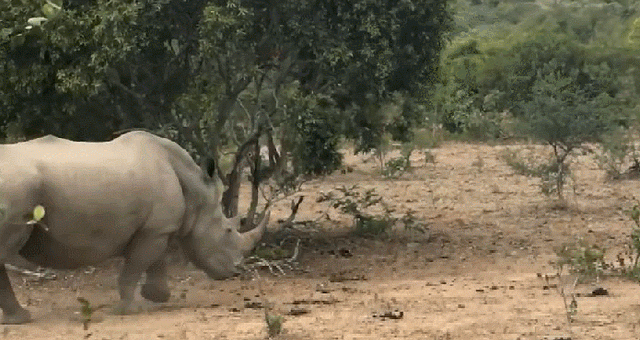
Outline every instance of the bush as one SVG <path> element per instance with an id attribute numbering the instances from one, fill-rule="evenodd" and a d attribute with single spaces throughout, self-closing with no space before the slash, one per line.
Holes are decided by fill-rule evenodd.
<path id="1" fill-rule="evenodd" d="M 637 176 L 639 173 L 633 171 L 633 165 L 639 164 L 637 150 L 634 144 L 634 138 L 630 132 L 619 127 L 608 134 L 604 135 L 601 144 L 602 148 L 602 152 L 595 157 L 601 169 L 605 170 L 608 179 L 615 180 Z"/>
<path id="2" fill-rule="evenodd" d="M 632 208 L 626 211 L 627 214 L 634 223 L 631 232 L 627 247 L 631 257 L 630 261 L 631 262 L 625 265 L 623 257 L 619 255 L 618 260 L 625 271 L 629 276 L 636 279 L 640 279 L 640 262 L 639 264 L 640 256 L 640 202 L 636 201 Z"/>
<path id="3" fill-rule="evenodd" d="M 555 263 L 560 269 L 565 265 L 569 267 L 570 271 L 579 275 L 581 279 L 588 278 L 596 278 L 604 274 L 604 272 L 608 267 L 604 260 L 605 250 L 599 246 L 594 244 L 589 244 L 582 240 L 574 243 L 566 243 L 555 250 L 559 260 Z"/>
<path id="4" fill-rule="evenodd" d="M 384 202 L 382 197 L 377 194 L 374 189 L 361 190 L 357 185 L 348 187 L 342 186 L 335 189 L 339 192 L 338 196 L 333 192 L 326 194 L 322 194 L 319 201 L 327 201 L 331 202 L 333 208 L 339 209 L 344 213 L 352 216 L 354 223 L 354 233 L 361 236 L 378 236 L 384 234 L 395 223 L 395 219 L 391 218 L 390 211 Z M 369 212 L 370 208 L 378 205 L 382 205 L 384 212 L 382 215 L 378 214 L 372 214 Z"/>
<path id="5" fill-rule="evenodd" d="M 285 119 L 291 126 L 284 127 L 290 134 L 284 134 L 285 143 L 291 145 L 294 170 L 299 174 L 312 174 L 317 175 L 330 173 L 340 167 L 342 162 L 342 155 L 338 150 L 342 129 L 340 125 L 340 117 L 333 101 L 328 97 L 317 95 L 302 95 L 298 90 L 288 96 Z"/>
<path id="6" fill-rule="evenodd" d="M 541 182 L 540 184 L 541 192 L 548 196 L 556 194 L 560 196 L 560 190 L 564 190 L 565 183 L 567 185 L 567 180 L 572 179 L 571 171 L 569 165 L 564 163 L 562 171 L 560 165 L 554 157 L 545 161 L 541 161 L 533 158 L 523 159 L 514 152 L 503 153 L 503 158 L 508 166 L 514 170 L 517 174 L 525 176 L 540 178 Z"/>
<path id="7" fill-rule="evenodd" d="M 552 176 L 555 183 L 552 187 L 557 194 L 559 199 L 563 201 L 563 191 L 565 180 L 570 172 L 569 165 L 567 161 L 571 153 L 585 143 L 600 141 L 603 135 L 613 127 L 611 117 L 607 115 L 606 108 L 611 98 L 605 93 L 597 93 L 596 89 L 586 90 L 580 87 L 580 73 L 574 72 L 568 77 L 552 70 L 554 65 L 546 65 L 539 72 L 539 79 L 534 82 L 531 100 L 525 100 L 520 103 L 523 110 L 521 130 L 527 135 L 542 141 L 551 146 L 553 153 L 553 159 L 546 173 Z M 541 74 L 546 70 L 550 72 L 546 74 Z"/>

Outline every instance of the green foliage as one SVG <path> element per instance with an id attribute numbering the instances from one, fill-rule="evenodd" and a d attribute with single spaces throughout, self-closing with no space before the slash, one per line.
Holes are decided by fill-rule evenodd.
<path id="1" fill-rule="evenodd" d="M 635 204 L 626 212 L 629 217 L 634 223 L 631 232 L 628 247 L 631 252 L 632 260 L 625 269 L 626 273 L 630 276 L 636 279 L 640 279 L 640 265 L 639 261 L 640 257 L 640 203 L 635 201 Z M 619 261 L 622 261 L 619 257 Z M 621 264 L 624 265 L 623 261 Z"/>
<path id="2" fill-rule="evenodd" d="M 265 320 L 267 327 L 267 333 L 269 338 L 272 338 L 278 336 L 282 331 L 282 326 L 284 322 L 285 321 L 283 316 L 279 315 L 270 314 L 265 312 Z"/>
<path id="3" fill-rule="evenodd" d="M 335 93 L 336 101 L 340 107 L 344 107 L 349 120 L 348 136 L 356 140 L 356 152 L 368 152 L 379 147 L 386 133 L 390 133 L 395 140 L 410 139 L 409 127 L 423 120 L 426 110 L 406 96 L 399 113 L 391 117 L 386 115 L 384 103 L 397 97 L 398 92 L 413 95 L 423 94 L 436 78 L 439 53 L 444 46 L 444 33 L 450 28 L 450 18 L 446 1 L 433 1 L 403 2 L 379 1 L 360 1 L 354 4 L 335 2 L 337 8 L 329 9 L 329 18 L 336 28 L 335 34 L 327 41 L 335 47 L 326 49 L 323 57 L 329 60 L 328 76 L 341 84 Z"/>
<path id="4" fill-rule="evenodd" d="M 78 297 L 77 300 L 81 305 L 80 311 L 81 316 L 84 330 L 88 330 L 91 322 L 94 311 L 93 307 L 88 300 L 82 297 Z"/>
<path id="5" fill-rule="evenodd" d="M 376 193 L 374 189 L 368 189 L 363 191 L 356 185 L 349 187 L 342 186 L 335 189 L 342 194 L 342 197 L 334 198 L 333 207 L 339 209 L 344 213 L 355 216 L 355 217 L 365 215 L 368 208 L 382 203 L 383 198 Z"/>
<path id="6" fill-rule="evenodd" d="M 591 92 L 580 88 L 579 80 L 580 74 L 575 72 L 572 76 L 563 76 L 554 72 L 540 77 L 532 86 L 532 99 L 522 102 L 524 129 L 526 133 L 543 141 L 553 146 L 557 146 L 567 153 L 587 142 L 600 140 L 603 134 L 607 132 L 612 126 L 611 117 L 606 114 L 606 107 L 611 98 L 604 92 Z"/>
<path id="7" fill-rule="evenodd" d="M 637 83 L 638 76 L 633 57 L 635 48 L 630 45 L 627 38 L 631 25 L 630 14 L 636 13 L 640 8 L 636 2 L 614 5 L 595 0 L 590 4 L 579 5 L 560 2 L 550 6 L 541 6 L 536 3 L 502 1 L 494 5 L 487 1 L 460 1 L 456 2 L 455 21 L 459 32 L 443 53 L 441 72 L 442 82 L 432 94 L 430 101 L 445 128 L 452 132 L 465 134 L 471 138 L 487 139 L 512 135 L 510 128 L 504 119 L 512 116 L 518 118 L 526 114 L 529 108 L 525 104 L 534 101 L 535 89 L 551 75 L 572 79 L 572 88 L 581 95 L 592 100 L 603 94 L 609 97 L 602 106 L 608 107 L 612 119 L 620 119 L 625 109 L 634 107 L 637 102 L 637 87 L 629 86 L 630 79 Z"/>
<path id="8" fill-rule="evenodd" d="M 608 115 L 606 108 L 611 99 L 606 93 L 600 92 L 591 86 L 583 87 L 580 81 L 582 73 L 577 71 L 565 76 L 555 70 L 555 62 L 544 64 L 542 69 L 538 72 L 538 78 L 534 83 L 532 89 L 532 97 L 521 102 L 523 112 L 521 117 L 522 129 L 526 134 L 544 142 L 552 147 L 554 158 L 543 174 L 543 193 L 556 193 L 559 199 L 563 200 L 563 190 L 566 179 L 570 172 L 567 160 L 573 150 L 580 147 L 587 142 L 595 142 L 600 141 L 603 135 L 613 127 L 612 117 Z M 550 186 L 546 183 L 555 183 Z"/>
<path id="9" fill-rule="evenodd" d="M 568 179 L 572 179 L 571 174 L 571 170 L 567 164 L 559 164 L 556 158 L 554 157 L 545 161 L 541 161 L 536 158 L 531 158 L 521 157 L 515 152 L 505 152 L 502 156 L 508 166 L 520 175 L 540 178 L 540 184 L 541 192 L 547 196 L 556 195 L 562 197 L 563 191 Z"/>
<path id="10" fill-rule="evenodd" d="M 640 46 L 640 18 L 638 18 L 633 21 L 628 37 L 629 43 L 630 43 L 636 46 Z"/>
<path id="11" fill-rule="evenodd" d="M 632 164 L 638 164 L 638 156 L 636 147 L 634 143 L 635 138 L 629 130 L 622 128 L 617 128 L 604 135 L 601 142 L 602 152 L 596 155 L 596 159 L 600 167 L 605 171 L 608 178 L 612 180 L 627 178 L 631 176 L 638 175 L 627 171 Z"/>
<path id="12" fill-rule="evenodd" d="M 410 100 L 410 96 L 429 84 L 438 65 L 437 60 L 450 20 L 444 0 L 427 1 L 410 4 L 381 0 L 350 3 L 305 1 L 264 3 L 222 1 L 213 3 L 206 8 L 200 30 L 200 72 L 193 81 L 193 90 L 178 103 L 177 121 L 188 121 L 185 129 L 198 140 L 203 135 L 212 140 L 196 149 L 220 150 L 231 141 L 240 144 L 260 128 L 269 129 L 280 138 L 284 153 L 291 153 L 300 160 L 315 162 L 314 152 L 321 152 L 318 163 L 305 165 L 294 160 L 297 170 L 303 173 L 322 173 L 335 168 L 338 163 L 338 156 L 332 149 L 339 136 L 344 135 L 356 141 L 358 151 L 368 151 L 377 146 L 382 134 L 389 132 L 397 139 L 410 138 L 410 128 L 422 121 L 425 109 Z M 388 118 L 382 110 L 388 101 L 396 100 L 398 91 L 405 93 L 400 113 Z M 203 119 L 191 113 L 200 111 L 214 113 Z M 296 135 L 295 128 L 304 129 Z M 311 16 L 316 20 L 302 20 Z"/>
<path id="13" fill-rule="evenodd" d="M 5 1 L 0 4 L 0 118 L 4 125 L 10 122 L 18 125 L 22 133 L 30 137 L 50 133 L 75 139 L 98 140 L 109 138 L 114 131 L 134 126 L 156 128 L 163 115 L 168 113 L 175 94 L 184 90 L 186 76 L 190 74 L 188 60 L 194 49 L 185 49 L 198 21 L 185 21 L 177 16 L 198 16 L 204 1 L 196 0 L 188 3 L 167 0 L 131 1 L 122 0 L 110 1 L 102 0 L 87 2 L 50 0 L 46 1 Z M 174 18 L 169 17 L 168 13 L 180 13 Z M 39 25 L 31 25 L 36 18 Z"/>
<path id="14" fill-rule="evenodd" d="M 241 158 L 248 158 L 253 169 L 257 168 L 256 152 L 242 154 L 248 143 L 263 145 L 269 150 L 268 164 L 260 177 L 252 176 L 261 180 L 273 176 L 277 183 L 289 183 L 300 175 L 329 173 L 340 166 L 342 156 L 337 150 L 339 141 L 345 137 L 355 141 L 357 151 L 369 151 L 380 146 L 383 136 L 389 135 L 399 140 L 411 139 L 412 127 L 424 121 L 425 107 L 410 97 L 430 84 L 450 18 L 444 0 L 427 1 L 411 4 L 385 0 L 349 3 L 316 1 L 275 2 L 227 1 L 215 2 L 206 7 L 199 31 L 199 71 L 193 79 L 191 89 L 177 102 L 174 124 L 179 136 L 199 154 L 208 153 L 214 158 L 220 158 L 222 151 L 236 153 L 235 161 L 230 178 L 240 178 Z M 236 180 L 228 186 L 238 188 Z M 205 117 L 198 112 L 209 112 Z M 387 110 L 392 106 L 400 110 Z"/>
<path id="15" fill-rule="evenodd" d="M 259 245 L 253 250 L 253 255 L 261 259 L 270 260 L 278 260 L 286 258 L 290 258 L 292 255 L 292 251 L 284 248 L 280 246 L 264 245 Z"/>
<path id="16" fill-rule="evenodd" d="M 423 151 L 426 149 L 437 148 L 444 139 L 441 133 L 437 129 L 433 127 L 426 128 L 415 129 L 413 133 L 413 138 L 410 143 L 418 150 Z"/>
<path id="17" fill-rule="evenodd" d="M 599 246 L 594 244 L 589 244 L 581 240 L 574 243 L 567 243 L 556 249 L 556 254 L 559 258 L 556 264 L 559 267 L 568 266 L 573 273 L 579 274 L 581 278 L 596 278 L 603 274 L 605 269 L 609 267 L 604 260 L 605 250 Z"/>
<path id="18" fill-rule="evenodd" d="M 383 198 L 376 193 L 374 189 L 363 190 L 356 185 L 348 187 L 343 186 L 336 188 L 337 192 L 322 193 L 318 201 L 328 201 L 335 208 L 353 217 L 353 234 L 365 237 L 378 237 L 388 235 L 392 227 L 400 221 L 406 231 L 414 231 L 422 234 L 426 233 L 426 228 L 424 224 L 417 221 L 413 211 L 408 211 L 400 218 L 392 216 L 392 209 L 384 202 Z"/>
<path id="19" fill-rule="evenodd" d="M 482 60 L 482 56 L 477 48 L 477 41 L 472 40 L 456 45 L 452 45 L 449 52 L 443 57 L 442 74 L 443 82 L 435 87 L 431 101 L 435 108 L 443 125 L 448 131 L 458 133 L 470 130 L 478 130 L 477 126 L 484 125 L 484 116 L 486 111 L 482 106 L 483 97 L 477 94 L 477 77 Z"/>
<path id="20" fill-rule="evenodd" d="M 408 144 L 403 144 L 400 157 L 396 157 L 386 161 L 382 169 L 382 174 L 384 178 L 394 179 L 399 177 L 406 172 L 411 170 L 411 163 L 410 158 L 415 146 L 411 143 L 406 143 Z"/>
<path id="21" fill-rule="evenodd" d="M 451 20 L 446 1 L 436 0 L 424 0 L 409 2 L 402 2 L 386 0 L 358 1 L 354 3 L 330 2 L 323 9 L 330 24 L 334 25 L 333 36 L 324 37 L 333 47 L 322 54 L 324 60 L 328 61 L 330 74 L 340 80 L 358 106 L 364 108 L 371 99 L 375 102 L 392 94 L 396 91 L 405 91 L 414 92 L 421 91 L 423 86 L 431 82 L 438 67 L 437 60 L 444 43 L 444 33 L 449 29 Z"/>
<path id="22" fill-rule="evenodd" d="M 393 220 L 387 217 L 373 216 L 364 216 L 360 215 L 355 218 L 355 227 L 354 232 L 356 235 L 374 237 L 382 235 L 386 233 L 393 224 Z"/>
<path id="23" fill-rule="evenodd" d="M 339 119 L 340 115 L 330 97 L 316 95 L 303 96 L 298 91 L 296 94 L 287 98 L 288 102 L 284 116 L 286 126 L 284 130 L 293 132 L 283 137 L 284 144 L 291 145 L 294 168 L 298 174 L 327 174 L 341 166 L 342 156 L 338 149 L 341 136 L 342 125 Z"/>
<path id="24" fill-rule="evenodd" d="M 386 233 L 395 221 L 391 216 L 389 210 L 384 202 L 382 197 L 377 194 L 374 189 L 361 190 L 357 185 L 347 187 L 344 186 L 336 188 L 338 196 L 331 192 L 327 194 L 322 194 L 319 201 L 330 201 L 334 209 L 338 209 L 344 213 L 352 216 L 354 220 L 354 234 L 362 236 L 379 236 Z M 384 214 L 371 214 L 369 209 L 379 205 L 383 206 Z"/>
<path id="25" fill-rule="evenodd" d="M 409 158 L 403 155 L 403 156 L 390 159 L 385 164 L 382 173 L 382 175 L 386 178 L 394 179 L 397 178 L 411 168 L 411 164 Z"/>
<path id="26" fill-rule="evenodd" d="M 406 231 L 412 231 L 424 234 L 427 228 L 424 224 L 417 221 L 414 215 L 414 211 L 409 210 L 400 218 L 392 216 L 393 209 L 388 206 L 384 201 L 383 197 L 379 196 L 374 189 L 368 189 L 364 190 L 355 185 L 348 187 L 343 186 L 336 188 L 337 192 L 322 193 L 318 201 L 328 201 L 335 208 L 353 217 L 353 234 L 365 237 L 373 237 L 388 236 L 391 228 L 400 221 Z"/>

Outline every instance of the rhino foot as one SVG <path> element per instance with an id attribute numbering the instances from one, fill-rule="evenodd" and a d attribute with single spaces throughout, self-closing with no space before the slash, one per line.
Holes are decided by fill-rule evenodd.
<path id="1" fill-rule="evenodd" d="M 153 302 L 159 303 L 163 303 L 168 301 L 170 297 L 170 292 L 169 288 L 165 285 L 153 284 L 149 283 L 143 285 L 141 290 L 141 294 L 144 298 Z"/>
<path id="2" fill-rule="evenodd" d="M 144 307 L 142 303 L 138 302 L 127 302 L 121 301 L 114 305 L 112 309 L 112 313 L 116 315 L 128 315 L 139 314 L 144 312 L 149 309 Z"/>
<path id="3" fill-rule="evenodd" d="M 27 323 L 32 321 L 31 315 L 29 311 L 23 308 L 19 308 L 13 313 L 9 314 L 5 312 L 2 319 L 2 324 L 22 324 Z"/>

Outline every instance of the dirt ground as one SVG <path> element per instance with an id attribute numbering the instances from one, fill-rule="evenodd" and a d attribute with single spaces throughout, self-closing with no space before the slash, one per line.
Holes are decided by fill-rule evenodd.
<path id="1" fill-rule="evenodd" d="M 640 286 L 637 282 L 611 277 L 573 287 L 574 277 L 569 275 L 547 282 L 541 275 L 557 273 L 550 261 L 556 259 L 554 247 L 581 239 L 606 245 L 610 262 L 628 239 L 632 224 L 624 212 L 640 194 L 638 180 L 608 182 L 591 154 L 580 155 L 574 162 L 575 188 L 568 195 L 568 207 L 560 209 L 540 192 L 539 180 L 516 175 L 505 163 L 501 155 L 508 149 L 539 151 L 542 147 L 508 145 L 488 146 L 451 142 L 433 150 L 435 163 L 425 163 L 425 154 L 417 151 L 412 158 L 414 170 L 396 180 L 386 180 L 380 177 L 375 159 L 347 154 L 344 161 L 354 170 L 305 183 L 300 194 L 305 196 L 296 220 L 319 222 L 316 238 L 303 237 L 298 270 L 279 277 L 262 270 L 258 278 L 211 281 L 190 266 L 173 265 L 170 272 L 171 300 L 168 304 L 151 306 L 149 311 L 134 316 L 115 316 L 108 311 L 118 298 L 116 284 L 117 261 L 89 271 L 58 272 L 58 279 L 41 281 L 12 273 L 18 297 L 33 313 L 35 321 L 27 326 L 0 326 L 0 338 L 20 339 L 263 339 L 267 336 L 263 304 L 272 304 L 272 313 L 284 316 L 283 332 L 278 339 L 550 339 L 638 339 L 640 335 Z M 317 202 L 321 192 L 328 192 L 340 186 L 354 184 L 366 189 L 374 188 L 400 217 L 411 209 L 416 219 L 426 227 L 426 234 L 395 228 L 387 238 L 365 238 L 329 235 L 350 226 L 350 218 L 329 207 L 329 202 Z M 78 297 L 87 298 L 97 309 L 87 330 L 83 328 Z M 567 321 L 561 289 L 576 296 L 577 306 L 573 324 Z M 281 201 L 273 210 L 272 219 L 287 218 L 290 201 Z M 605 288 L 610 295 L 593 297 L 588 295 L 597 287 Z M 303 235 L 313 234 L 311 227 Z"/>

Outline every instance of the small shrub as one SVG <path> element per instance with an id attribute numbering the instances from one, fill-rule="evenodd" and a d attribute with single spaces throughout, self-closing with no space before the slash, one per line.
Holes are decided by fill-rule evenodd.
<path id="1" fill-rule="evenodd" d="M 381 216 L 357 216 L 356 219 L 354 233 L 360 236 L 378 236 L 386 233 L 395 221 L 387 216 L 379 217 Z"/>
<path id="2" fill-rule="evenodd" d="M 89 326 L 92 320 L 94 309 L 93 307 L 88 300 L 82 297 L 78 297 L 77 300 L 81 305 L 81 321 L 83 325 L 83 329 L 87 331 L 89 330 Z"/>
<path id="3" fill-rule="evenodd" d="M 416 129 L 413 133 L 413 140 L 410 142 L 419 150 L 430 149 L 438 147 L 441 143 L 444 138 L 441 129 L 434 126 L 432 128 Z"/>
<path id="4" fill-rule="evenodd" d="M 397 178 L 410 169 L 410 162 L 409 158 L 405 156 L 400 156 L 402 157 L 397 157 L 390 160 L 386 162 L 382 172 L 382 175 L 386 178 L 394 179 Z"/>
<path id="5" fill-rule="evenodd" d="M 430 163 L 435 165 L 436 161 L 435 156 L 432 152 L 428 151 L 426 151 L 424 152 L 425 158 L 425 164 L 429 164 Z"/>
<path id="6" fill-rule="evenodd" d="M 612 133 L 605 135 L 601 143 L 602 149 L 602 153 L 596 155 L 596 159 L 601 169 L 605 170 L 608 179 L 613 180 L 628 178 L 638 174 L 628 170 L 630 164 L 639 164 L 638 157 L 636 148 L 633 142 L 633 136 L 629 133 L 625 131 L 619 131 L 617 130 Z"/>
<path id="7" fill-rule="evenodd" d="M 349 187 L 342 186 L 336 189 L 340 196 L 337 196 L 336 192 L 322 193 L 317 202 L 327 201 L 331 203 L 332 207 L 340 210 L 344 213 L 353 216 L 353 233 L 359 236 L 374 237 L 388 235 L 392 227 L 400 222 L 406 231 L 414 231 L 424 234 L 428 231 L 426 225 L 417 221 L 414 215 L 414 211 L 409 210 L 400 218 L 392 216 L 392 209 L 384 202 L 383 198 L 376 193 L 374 189 L 363 190 L 356 185 Z M 375 213 L 370 210 L 376 206 L 381 207 L 383 211 Z"/>
<path id="8" fill-rule="evenodd" d="M 400 220 L 404 226 L 405 230 L 409 231 L 413 231 L 422 234 L 426 234 L 428 229 L 425 224 L 418 221 L 417 220 L 414 215 L 415 211 L 409 210 L 400 218 Z"/>
<path id="9" fill-rule="evenodd" d="M 333 202 L 333 207 L 339 209 L 344 213 L 352 215 L 355 217 L 365 215 L 364 211 L 370 207 L 380 204 L 382 202 L 383 198 L 376 193 L 374 189 L 369 189 L 362 191 L 356 184 L 350 187 L 342 186 L 335 189 L 343 195 L 339 198 L 330 198 Z"/>
<path id="10" fill-rule="evenodd" d="M 636 279 L 640 279 L 640 268 L 639 264 L 640 254 L 640 202 L 636 202 L 626 213 L 634 223 L 631 232 L 629 241 L 627 247 L 629 251 L 631 259 L 630 263 L 626 264 L 619 254 L 618 261 L 628 276 Z"/>
<path id="11" fill-rule="evenodd" d="M 605 249 L 595 244 L 589 244 L 582 240 L 574 243 L 566 243 L 554 250 L 559 259 L 555 264 L 560 268 L 567 266 L 571 272 L 578 274 L 580 278 L 596 278 L 604 274 L 604 272 L 609 266 L 604 262 Z"/>
<path id="12" fill-rule="evenodd" d="M 267 327 L 268 338 L 272 338 L 278 336 L 282 331 L 282 326 L 284 322 L 284 317 L 280 315 L 269 314 L 265 308 L 265 320 Z"/>
<path id="13" fill-rule="evenodd" d="M 269 260 L 278 260 L 291 257 L 293 252 L 292 250 L 286 249 L 281 246 L 277 245 L 269 245 L 263 244 L 256 247 L 253 252 L 253 255 L 262 259 Z"/>
<path id="14" fill-rule="evenodd" d="M 356 184 L 350 187 L 343 186 L 336 189 L 340 194 L 340 197 L 335 197 L 333 193 L 325 194 L 319 198 L 320 201 L 331 201 L 333 207 L 340 210 L 344 213 L 353 216 L 354 222 L 354 234 L 365 236 L 378 236 L 385 233 L 392 226 L 395 221 L 391 216 L 388 207 L 383 203 L 383 198 L 376 193 L 374 189 L 361 190 Z M 379 205 L 383 206 L 384 214 L 373 215 L 368 212 L 369 208 Z"/>
<path id="15" fill-rule="evenodd" d="M 520 175 L 540 178 L 540 182 L 541 192 L 548 196 L 556 194 L 559 198 L 563 199 L 563 191 L 568 181 L 573 182 L 573 178 L 568 163 L 558 163 L 555 157 L 542 162 L 531 157 L 525 161 L 515 153 L 517 152 L 513 151 L 504 153 L 502 157 L 510 168 Z"/>
<path id="16" fill-rule="evenodd" d="M 474 141 L 484 141 L 486 142 L 493 141 L 500 138 L 504 134 L 501 125 L 501 117 L 497 112 L 473 111 L 466 116 L 465 127 L 462 135 L 463 139 Z"/>

